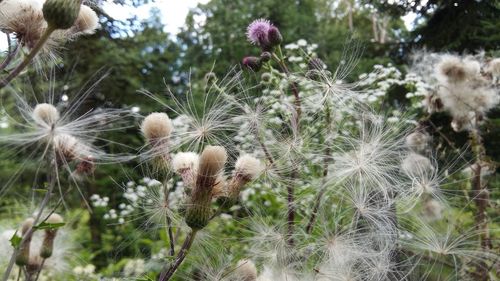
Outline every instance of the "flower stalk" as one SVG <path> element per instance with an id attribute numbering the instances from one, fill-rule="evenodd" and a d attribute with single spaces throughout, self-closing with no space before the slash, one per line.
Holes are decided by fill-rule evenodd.
<path id="1" fill-rule="evenodd" d="M 10 83 L 13 79 L 19 75 L 32 60 L 42 48 L 46 42 L 50 37 L 50 35 L 57 29 L 48 25 L 41 37 L 38 41 L 34 47 L 30 52 L 17 67 L 13 69 L 5 78 L 0 81 L 0 89 L 4 87 Z"/>
<path id="2" fill-rule="evenodd" d="M 182 263 L 189 252 L 190 249 L 194 241 L 197 231 L 196 229 L 192 229 L 192 230 L 187 236 L 181 248 L 178 253 L 174 262 L 171 266 L 160 274 L 160 276 L 159 281 L 165 281 L 170 280 L 170 278 L 174 275 L 178 268 Z"/>

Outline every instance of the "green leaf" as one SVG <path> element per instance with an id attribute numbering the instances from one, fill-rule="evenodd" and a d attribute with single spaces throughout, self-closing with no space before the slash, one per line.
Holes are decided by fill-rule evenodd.
<path id="1" fill-rule="evenodd" d="M 52 230 L 57 229 L 65 225 L 65 223 L 51 223 L 43 222 L 38 225 L 34 227 L 34 229 L 41 230 L 45 230 L 47 229 Z"/>
<path id="2" fill-rule="evenodd" d="M 46 193 L 47 191 L 47 189 L 33 189 L 33 191 L 41 193 Z"/>
<path id="3" fill-rule="evenodd" d="M 17 229 L 16 231 L 9 241 L 11 242 L 11 244 L 14 248 L 18 248 L 22 240 L 22 238 L 21 237 L 17 235 Z"/>

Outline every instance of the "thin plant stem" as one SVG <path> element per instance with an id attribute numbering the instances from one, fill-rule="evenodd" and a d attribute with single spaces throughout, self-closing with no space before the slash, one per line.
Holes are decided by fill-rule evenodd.
<path id="1" fill-rule="evenodd" d="M 20 73 L 32 60 L 42 48 L 45 43 L 49 38 L 52 33 L 54 32 L 55 28 L 48 26 L 34 47 L 30 52 L 17 67 L 14 68 L 5 78 L 0 81 L 0 89 L 4 87 L 10 83 L 14 78 L 20 74 Z"/>
<path id="2" fill-rule="evenodd" d="M 173 257 L 175 254 L 175 249 L 173 233 L 172 221 L 168 213 L 169 212 L 166 212 L 165 217 L 167 230 L 167 234 L 169 238 L 169 246 L 170 250 L 169 254 Z M 168 204 L 169 192 L 167 186 L 167 182 L 168 182 L 167 178 L 163 181 L 164 193 L 164 198 L 165 202 L 164 203 L 167 209 L 168 209 Z"/>
<path id="3" fill-rule="evenodd" d="M 19 266 L 18 277 L 17 276 L 17 281 L 19 281 L 22 273 L 22 268 L 23 267 Z"/>
<path id="4" fill-rule="evenodd" d="M 25 242 L 27 237 L 31 236 L 35 230 L 34 226 L 36 226 L 39 222 L 43 212 L 50 200 L 53 191 L 56 184 L 57 176 L 58 178 L 57 166 L 55 158 L 48 157 L 49 166 L 47 164 L 48 170 L 48 175 L 47 173 L 49 185 L 44 197 L 41 203 L 36 216 L 34 220 L 33 225 L 26 233 L 21 240 L 20 245 L 21 245 Z M 1 281 L 6 281 L 9 277 L 15 262 L 15 258 L 17 255 L 19 249 L 15 248 L 12 254 Z M 56 175 L 50 175 L 53 169 Z"/>
<path id="5" fill-rule="evenodd" d="M 294 234 L 295 218 L 295 203 L 294 186 L 288 184 L 287 189 L 287 242 L 291 247 L 294 243 L 293 234 Z M 291 91 L 295 98 L 294 104 L 295 110 L 295 124 L 293 124 L 297 129 L 299 128 L 301 112 L 301 101 L 298 88 L 297 83 L 291 81 Z M 291 74 L 285 62 L 283 54 L 279 45 L 277 48 L 278 52 L 278 56 L 276 53 L 272 52 L 272 58 L 277 62 L 281 69 L 290 80 Z M 291 175 L 292 179 L 297 178 L 298 174 L 298 170 L 294 169 Z"/>
<path id="6" fill-rule="evenodd" d="M 306 234 L 310 234 L 316 221 L 317 213 L 321 204 L 321 200 L 323 196 L 326 191 L 326 185 L 325 187 L 326 179 L 328 173 L 329 161 L 330 151 L 330 147 L 329 143 L 326 143 L 325 152 L 325 157 L 323 165 L 322 185 L 320 190 L 317 194 L 314 200 L 314 204 L 313 209 L 306 228 Z M 325 126 L 326 134 L 328 134 L 328 130 L 330 129 L 331 117 L 330 109 L 327 103 L 325 110 Z M 328 137 L 324 140 L 328 141 Z"/>
<path id="7" fill-rule="evenodd" d="M 298 87 L 296 82 L 292 82 L 291 85 L 291 89 L 293 94 L 295 98 L 294 104 L 296 112 L 296 120 L 297 126 L 298 126 L 301 114 L 301 99 L 300 99 Z M 272 55 L 273 59 L 277 62 L 283 72 L 286 74 L 287 78 L 291 78 L 291 73 L 288 68 L 285 62 L 281 51 L 281 47 L 279 46 L 278 45 L 278 50 L 279 56 L 274 53 L 272 53 Z"/>
<path id="8" fill-rule="evenodd" d="M 43 269 L 44 264 L 46 260 L 47 259 L 43 259 L 40 266 L 39 270 L 38 270 L 35 278 L 34 281 L 38 281 L 40 274 Z"/>
<path id="9" fill-rule="evenodd" d="M 476 207 L 475 221 L 477 230 L 481 232 L 480 239 L 480 244 L 483 251 L 489 251 L 491 248 L 491 241 L 489 235 L 489 228 L 488 224 L 487 211 L 489 199 L 489 191 L 486 183 L 483 183 L 481 174 L 482 172 L 482 166 L 484 163 L 485 150 L 480 133 L 479 124 L 476 123 L 470 134 L 470 140 L 472 149 L 476 160 L 472 170 L 473 175 L 471 181 L 473 193 L 473 197 Z M 479 262 L 477 266 L 478 280 L 483 281 L 489 280 L 487 265 L 483 262 Z"/>
<path id="10" fill-rule="evenodd" d="M 174 262 L 167 270 L 163 271 L 160 275 L 159 281 L 165 281 L 170 280 L 170 279 L 175 273 L 178 268 L 182 263 L 187 255 L 192 245 L 196 235 L 197 231 L 198 230 L 192 229 L 191 231 L 186 238 Z"/>
<path id="11" fill-rule="evenodd" d="M 294 242 L 293 236 L 294 230 L 295 219 L 294 192 L 294 188 L 292 185 L 288 185 L 287 188 L 287 243 L 291 246 L 293 246 Z M 293 173 L 296 174 L 295 170 Z"/>
<path id="12" fill-rule="evenodd" d="M 272 166 L 274 165 L 274 161 L 273 158 L 270 153 L 266 146 L 261 137 L 257 134 L 257 138 L 258 142 L 262 149 L 266 157 L 270 163 L 271 167 Z"/>

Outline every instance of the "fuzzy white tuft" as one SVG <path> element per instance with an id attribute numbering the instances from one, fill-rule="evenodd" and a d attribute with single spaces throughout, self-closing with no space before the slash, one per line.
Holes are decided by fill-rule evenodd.
<path id="1" fill-rule="evenodd" d="M 248 154 L 244 154 L 238 158 L 235 164 L 235 171 L 236 175 L 240 175 L 251 180 L 255 179 L 263 170 L 263 167 L 261 161 L 256 158 Z"/>
<path id="2" fill-rule="evenodd" d="M 141 130 L 145 137 L 150 141 L 155 141 L 163 139 L 169 137 L 173 129 L 172 123 L 170 119 L 167 114 L 163 113 L 156 112 L 148 115 L 143 121 L 141 125 Z"/>
<path id="3" fill-rule="evenodd" d="M 236 280 L 247 281 L 253 281 L 257 280 L 257 270 L 255 264 L 250 260 L 245 259 L 238 261 L 234 274 L 236 278 L 239 278 Z"/>
<path id="4" fill-rule="evenodd" d="M 80 11 L 78 16 L 72 28 L 72 32 L 79 34 L 93 34 L 97 28 L 99 23 L 97 14 L 89 7 L 85 5 L 81 5 Z"/>
<path id="5" fill-rule="evenodd" d="M 401 165 L 402 170 L 409 176 L 421 176 L 434 171 L 434 168 L 429 158 L 413 152 L 406 156 Z"/>
<path id="6" fill-rule="evenodd" d="M 64 220 L 61 215 L 60 215 L 56 213 L 52 213 L 47 219 L 46 222 L 50 224 L 59 224 L 64 222 Z"/>
<path id="7" fill-rule="evenodd" d="M 176 154 L 175 155 L 172 160 L 172 166 L 175 172 L 179 172 L 186 169 L 190 169 L 194 170 L 197 169 L 199 162 L 199 155 L 193 152 L 180 152 Z"/>
<path id="8" fill-rule="evenodd" d="M 405 140 L 406 140 L 406 145 L 413 150 L 417 152 L 422 152 L 426 150 L 429 144 L 430 136 L 427 134 L 422 132 L 416 131 L 407 136 Z"/>
<path id="9" fill-rule="evenodd" d="M 56 107 L 50 104 L 46 103 L 40 103 L 42 104 L 37 104 L 33 110 L 32 116 L 36 123 L 41 124 L 39 125 L 51 126 L 56 122 L 59 120 L 60 116 L 59 112 L 56 108 Z"/>

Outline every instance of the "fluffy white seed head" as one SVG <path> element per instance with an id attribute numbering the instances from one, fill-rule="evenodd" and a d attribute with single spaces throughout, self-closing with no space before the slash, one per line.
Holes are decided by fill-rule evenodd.
<path id="1" fill-rule="evenodd" d="M 453 83 L 461 82 L 467 79 L 467 70 L 465 65 L 459 57 L 450 55 L 442 56 L 442 60 L 437 64 L 437 75 L 438 79 L 444 82 L 448 82 Z"/>
<path id="2" fill-rule="evenodd" d="M 82 5 L 78 16 L 72 28 L 72 32 L 80 34 L 93 34 L 97 28 L 98 26 L 98 17 L 96 13 L 89 7 L 85 5 Z"/>
<path id="3" fill-rule="evenodd" d="M 60 215 L 56 213 L 52 213 L 47 219 L 46 222 L 50 224 L 59 224 L 64 222 L 64 220 L 61 215 Z"/>
<path id="4" fill-rule="evenodd" d="M 198 168 L 199 162 L 199 155 L 193 152 L 179 152 L 173 157 L 172 164 L 174 171 L 178 173 L 183 170 L 188 169 L 194 170 Z"/>
<path id="5" fill-rule="evenodd" d="M 34 46 L 47 26 L 43 16 L 42 9 L 43 1 L 39 0 L 5 0 L 0 3 L 0 30 L 1 30 L 7 33 L 14 33 L 21 42 L 30 48 Z"/>
<path id="6" fill-rule="evenodd" d="M 157 141 L 169 137 L 173 129 L 172 123 L 170 119 L 167 114 L 163 113 L 156 112 L 148 115 L 143 121 L 141 125 L 141 130 L 145 137 L 150 141 Z"/>
<path id="7" fill-rule="evenodd" d="M 46 103 L 40 103 L 42 104 L 37 104 L 33 110 L 32 116 L 35 121 L 36 122 L 41 125 L 45 125 L 50 126 L 57 122 L 59 120 L 60 116 L 59 112 L 56 107 L 50 104 Z"/>
<path id="8" fill-rule="evenodd" d="M 431 220 L 436 220 L 441 218 L 442 216 L 443 208 L 442 204 L 438 201 L 434 199 L 430 199 L 430 200 L 425 201 L 423 210 L 425 215 Z"/>
<path id="9" fill-rule="evenodd" d="M 54 148 L 56 152 L 58 159 L 67 162 L 69 162 L 78 157 L 79 153 L 79 140 L 74 137 L 70 135 L 66 134 L 55 135 L 53 142 Z"/>
<path id="10" fill-rule="evenodd" d="M 223 169 L 227 159 L 227 154 L 225 148 L 221 146 L 207 146 L 203 151 L 200 157 L 199 163 L 199 167 L 198 171 L 200 176 L 207 177 L 214 177 L 218 175 Z"/>
<path id="11" fill-rule="evenodd" d="M 236 280 L 247 281 L 253 281 L 257 280 L 257 270 L 255 264 L 250 260 L 245 259 L 238 261 L 235 271 L 235 278 L 239 278 Z"/>
<path id="12" fill-rule="evenodd" d="M 262 172 L 263 168 L 263 167 L 260 161 L 254 157 L 248 154 L 244 154 L 238 158 L 235 164 L 235 170 L 236 174 L 249 179 L 249 180 L 253 180 L 254 179 Z"/>
<path id="13" fill-rule="evenodd" d="M 429 158 L 416 153 L 412 153 L 408 154 L 406 158 L 403 161 L 401 165 L 402 170 L 408 175 L 412 177 L 420 177 L 428 173 L 433 172 L 434 168 Z"/>
<path id="14" fill-rule="evenodd" d="M 425 151 L 428 146 L 430 138 L 431 137 L 427 134 L 422 132 L 416 131 L 407 136 L 405 140 L 407 146 L 416 152 L 421 152 Z"/>
<path id="15" fill-rule="evenodd" d="M 500 78 L 500 58 L 495 58 L 488 62 L 487 67 L 486 65 L 485 70 L 488 74 L 489 72 L 493 77 L 498 78 Z"/>

